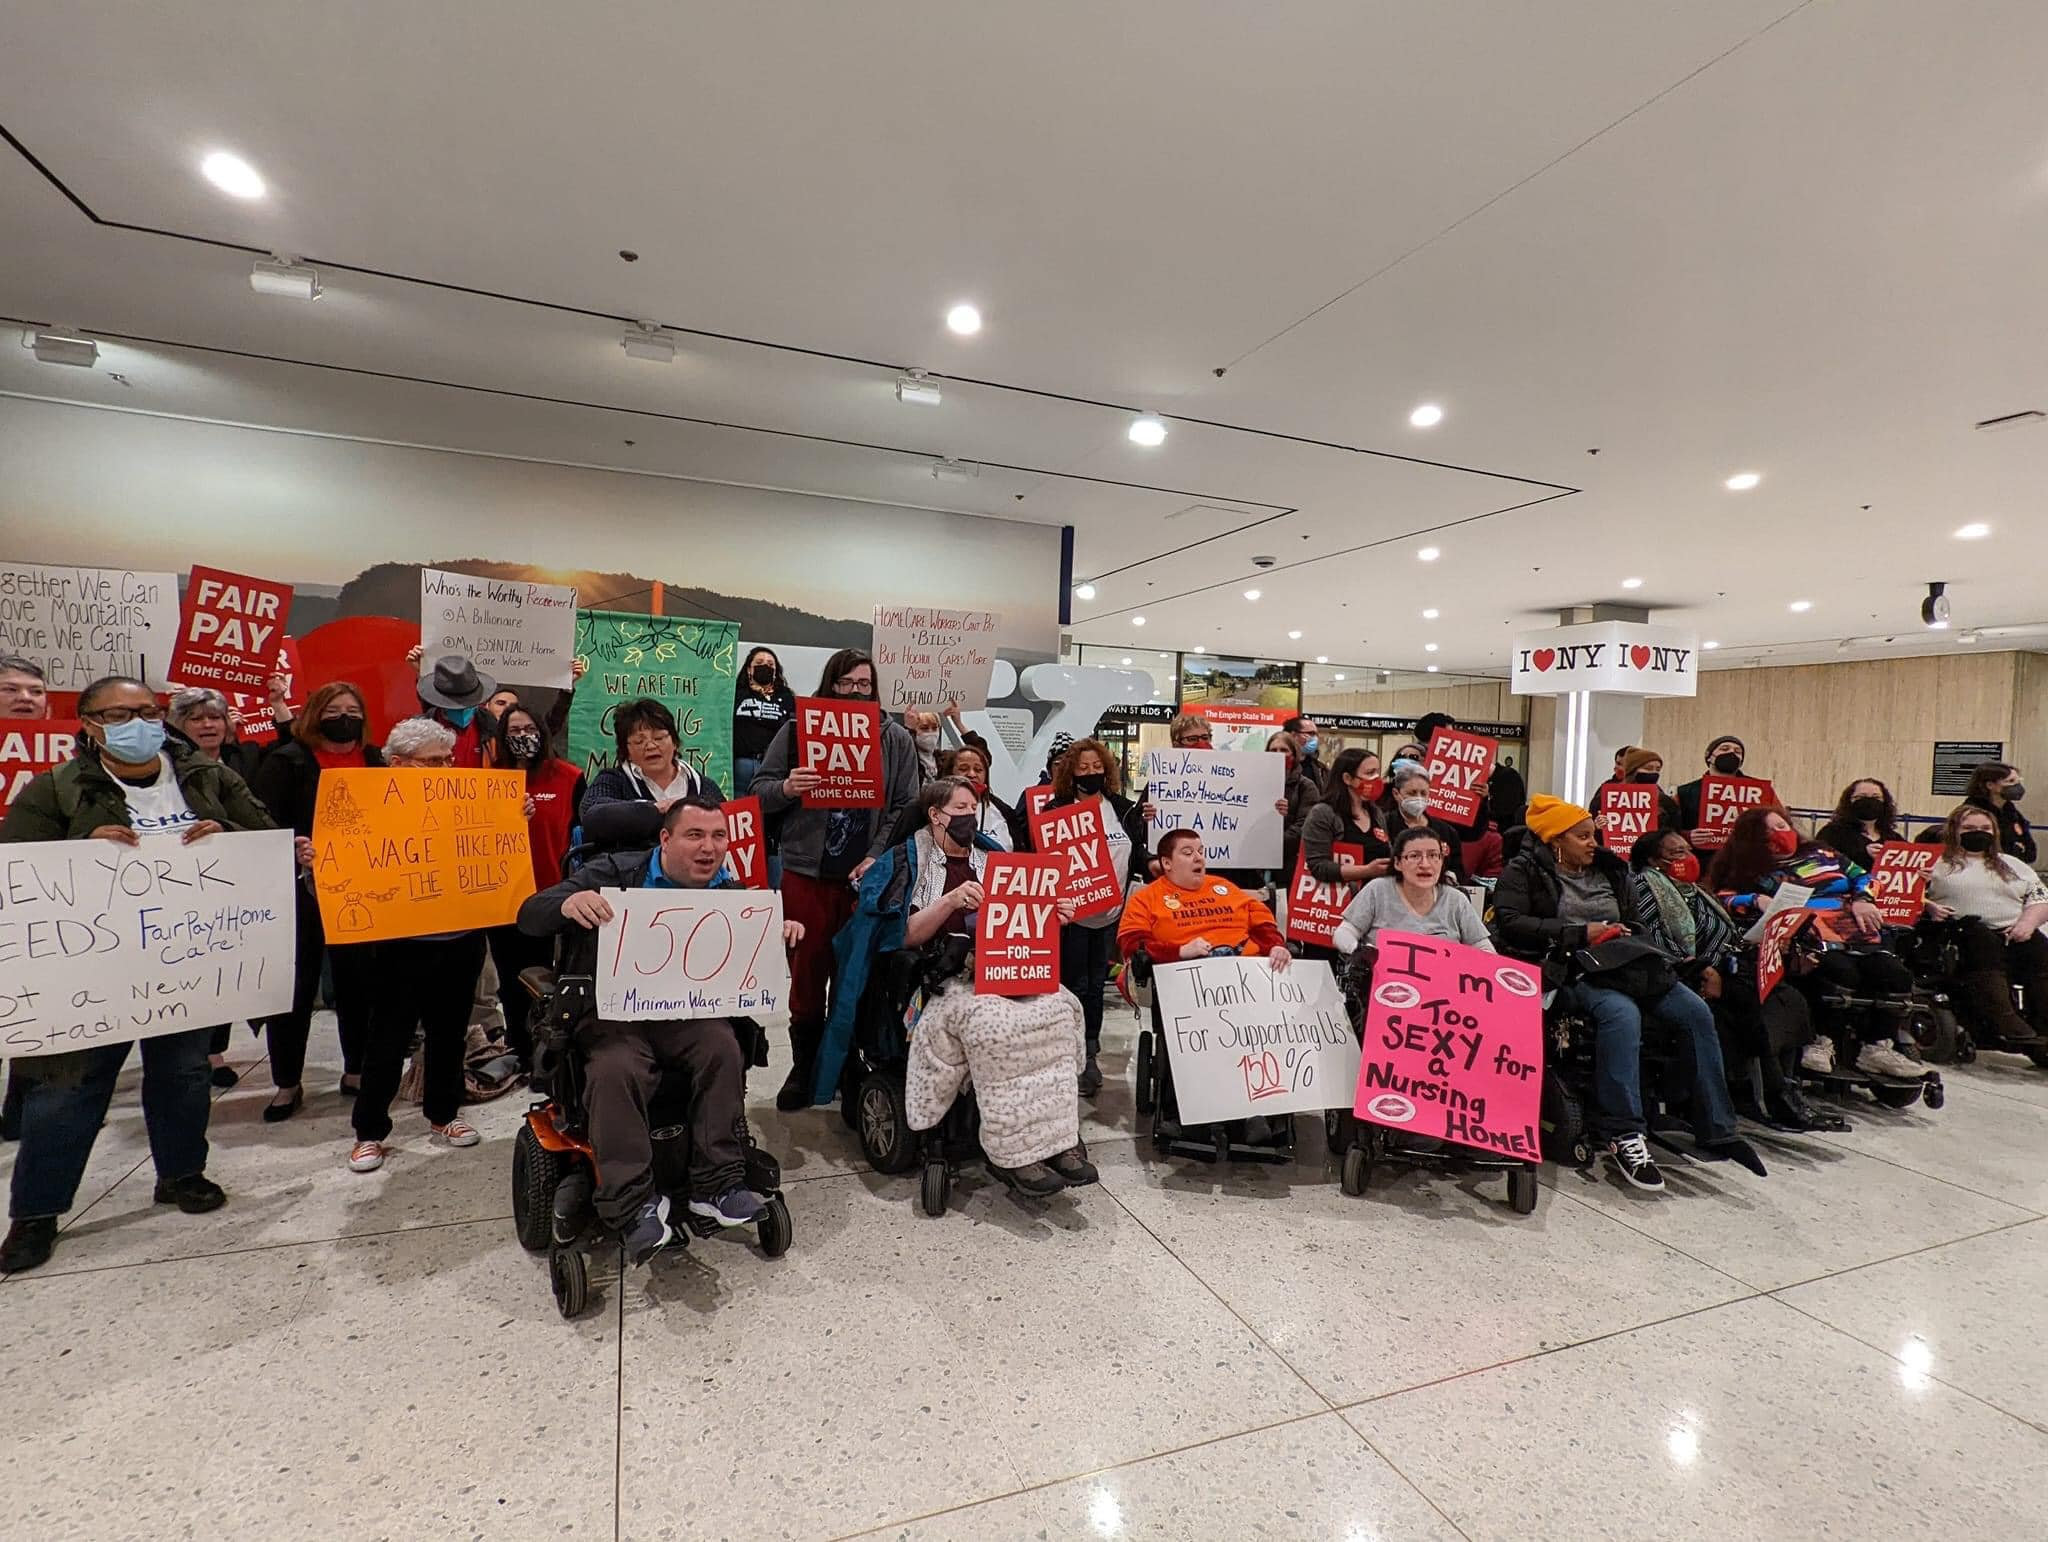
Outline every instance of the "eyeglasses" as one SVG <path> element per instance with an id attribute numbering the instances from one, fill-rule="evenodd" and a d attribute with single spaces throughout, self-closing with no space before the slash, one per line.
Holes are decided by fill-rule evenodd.
<path id="1" fill-rule="evenodd" d="M 164 715 L 161 708 L 153 704 L 142 708 L 111 707 L 80 714 L 83 719 L 104 726 L 118 726 L 138 719 L 151 722 L 161 721 Z"/>
<path id="2" fill-rule="evenodd" d="M 1396 860 L 1402 864 L 1422 862 L 1440 863 L 1443 859 L 1442 855 L 1438 853 L 1409 850 L 1403 852 Z"/>
<path id="3" fill-rule="evenodd" d="M 1187 747 L 1210 748 L 1214 745 L 1212 737 L 1205 735 L 1198 737 L 1188 737 L 1180 741 L 1180 747 Z"/>
<path id="4" fill-rule="evenodd" d="M 673 737 L 664 733 L 637 733 L 629 736 L 626 747 L 630 750 L 638 749 L 643 750 L 664 748 L 673 743 Z"/>

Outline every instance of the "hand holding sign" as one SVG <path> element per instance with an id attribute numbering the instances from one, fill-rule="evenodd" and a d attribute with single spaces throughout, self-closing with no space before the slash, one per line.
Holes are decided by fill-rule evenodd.
<path id="1" fill-rule="evenodd" d="M 728 799 L 723 807 L 726 818 L 729 838 L 727 864 L 742 886 L 755 889 L 769 889 L 760 800 L 754 797 Z"/>
<path id="2" fill-rule="evenodd" d="M 610 914 L 600 930 L 596 988 L 598 1016 L 606 1020 L 685 1019 L 773 1013 L 787 1009 L 789 981 L 781 894 L 729 889 L 646 889 L 593 891 Z"/>
<path id="3" fill-rule="evenodd" d="M 1925 895 L 1928 876 L 1941 851 L 1941 847 L 1917 842 L 1884 842 L 1872 848 L 1873 870 L 1871 876 L 1870 895 L 1885 925 L 1909 927 L 1917 923 L 1926 904 Z"/>
<path id="4" fill-rule="evenodd" d="M 1497 749 L 1495 741 L 1441 726 L 1433 733 L 1427 752 L 1427 769 L 1430 779 L 1429 810 L 1442 816 L 1455 825 L 1469 827 L 1479 820 Z"/>

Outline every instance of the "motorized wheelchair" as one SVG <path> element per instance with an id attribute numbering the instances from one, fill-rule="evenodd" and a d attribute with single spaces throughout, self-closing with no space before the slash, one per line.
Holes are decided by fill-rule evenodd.
<path id="1" fill-rule="evenodd" d="M 1971 1063 L 1981 1049 L 2024 1054 L 2038 1066 L 2048 1069 L 2048 1039 L 2012 1041 L 2001 1034 L 1979 1005 L 1975 1011 L 1963 986 L 1963 962 L 1971 927 L 1988 930 L 1985 922 L 1960 914 L 1945 921 L 1924 920 L 1913 931 L 1903 934 L 1896 951 L 1914 975 L 1918 991 L 1928 997 L 1930 1026 L 1925 1036 L 1918 1035 L 1922 1058 L 1935 1062 Z M 2024 1020 L 2032 1020 L 2026 985 L 2008 980 L 2012 1008 Z"/>
<path id="2" fill-rule="evenodd" d="M 532 966 L 520 972 L 519 982 L 535 999 L 532 1086 L 537 1095 L 514 1141 L 512 1176 L 514 1225 L 523 1248 L 548 1254 L 550 1283 L 560 1315 L 571 1319 L 586 1309 L 589 1293 L 589 1256 L 598 1247 L 619 1247 L 619 1237 L 597 1217 L 593 1201 L 598 1169 L 584 1117 L 585 1057 L 576 1042 L 577 1029 L 594 1011 L 594 982 L 588 974 L 559 973 L 546 966 Z M 724 1230 L 717 1222 L 692 1214 L 685 1203 L 690 1163 L 689 1114 L 691 1088 L 684 1072 L 665 1072 L 648 1107 L 656 1190 L 677 1200 L 670 1212 L 700 1238 Z M 779 1258 L 790 1247 L 794 1229 L 780 1187 L 779 1162 L 754 1143 L 741 1114 L 747 1186 L 763 1198 L 766 1206 L 754 1224 L 763 1254 Z M 733 1020 L 748 1065 L 766 1060 L 760 1029 L 748 1019 Z M 688 1245 L 685 1232 L 671 1231 L 674 1243 Z"/>
<path id="3" fill-rule="evenodd" d="M 1154 1148 L 1164 1154 L 1179 1154 L 1214 1163 L 1235 1159 L 1277 1163 L 1292 1162 L 1296 1150 L 1292 1115 L 1185 1125 L 1180 1119 L 1156 992 L 1152 989 L 1154 962 L 1142 947 L 1127 960 L 1119 984 L 1126 997 L 1145 1014 L 1148 1024 L 1138 1033 L 1135 1062 L 1135 1106 L 1140 1114 L 1149 1118 Z"/>
<path id="4" fill-rule="evenodd" d="M 1801 988 L 1812 1007 L 1816 1031 L 1835 1042 L 1834 1068 L 1822 1072 L 1799 1062 L 1797 1073 L 1801 1081 L 1839 1095 L 1860 1086 L 1883 1108 L 1902 1109 L 1922 1101 L 1930 1111 L 1944 1106 L 1945 1090 L 1940 1073 L 1932 1068 L 1917 1076 L 1895 1077 L 1858 1069 L 1854 1064 L 1860 1044 L 1859 1022 L 1868 1015 L 1889 1020 L 1924 1055 L 1929 1044 L 1938 1051 L 1953 1015 L 1948 1002 L 1916 983 L 1899 993 L 1867 992 L 1847 988 L 1816 971 L 1828 945 L 1809 926 L 1796 933 L 1786 948 L 1786 978 L 1779 988 Z"/>

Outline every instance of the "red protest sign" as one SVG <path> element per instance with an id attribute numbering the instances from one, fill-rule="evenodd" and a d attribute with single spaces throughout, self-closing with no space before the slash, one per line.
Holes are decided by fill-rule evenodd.
<path id="1" fill-rule="evenodd" d="M 1344 910 L 1358 891 L 1359 885 L 1323 882 L 1308 871 L 1305 851 L 1297 851 L 1297 861 L 1288 894 L 1285 933 L 1289 939 L 1327 948 L 1334 946 L 1335 932 Z M 1333 843 L 1331 850 L 1334 861 L 1364 864 L 1364 847 L 1355 844 Z"/>
<path id="2" fill-rule="evenodd" d="M 799 697 L 796 702 L 795 769 L 812 771 L 821 778 L 818 784 L 801 795 L 803 804 L 810 807 L 873 807 L 882 804 L 880 755 L 881 735 L 880 708 L 874 703 L 835 698 Z"/>
<path id="3" fill-rule="evenodd" d="M 1376 939 L 1377 953 L 1367 1011 L 1354 1113 L 1361 1119 L 1404 1132 L 1458 1142 L 1493 1153 L 1538 1160 L 1543 1051 L 1540 973 L 1534 968 L 1487 951 L 1435 937 L 1383 932 Z"/>
<path id="4" fill-rule="evenodd" d="M 983 902 L 976 923 L 975 984 L 976 992 L 1012 996 L 1051 993 L 1059 986 L 1058 900 L 1064 876 L 1064 864 L 1053 856 L 991 853 L 982 876 Z"/>
<path id="5" fill-rule="evenodd" d="M 1916 925 L 1924 907 L 1926 883 L 1932 866 L 1941 853 L 1940 846 L 1902 841 L 1881 843 L 1872 848 L 1873 869 L 1871 875 L 1870 896 L 1886 925 L 1906 927 Z"/>
<path id="6" fill-rule="evenodd" d="M 1038 813 L 1054 795 L 1055 788 L 1049 782 L 1031 785 L 1025 789 L 1023 802 L 1028 817 Z"/>
<path id="7" fill-rule="evenodd" d="M 1469 826 L 1476 822 L 1485 801 L 1486 788 L 1496 753 L 1496 741 L 1448 728 L 1437 728 L 1427 749 L 1427 770 L 1430 777 L 1429 811 L 1443 815 L 1452 825 Z"/>
<path id="8" fill-rule="evenodd" d="M 79 722 L 69 719 L 41 719 L 37 720 L 0 720 L 0 817 L 4 815 L 35 776 L 71 759 L 80 734 Z"/>
<path id="9" fill-rule="evenodd" d="M 1692 833 L 1692 844 L 1703 849 L 1718 848 L 1726 843 L 1728 832 L 1741 813 L 1748 809 L 1776 803 L 1777 798 L 1769 780 L 1709 774 L 1702 779 L 1700 809 L 1701 828 Z"/>
<path id="10" fill-rule="evenodd" d="M 268 684 L 266 680 L 265 695 L 228 692 L 230 726 L 238 742 L 266 744 L 276 738 L 276 719 L 268 697 Z M 284 677 L 287 713 L 295 718 L 303 708 L 302 667 L 297 638 L 287 635 L 283 638 L 274 671 Z"/>
<path id="11" fill-rule="evenodd" d="M 1656 785 L 1609 782 L 1601 786 L 1595 804 L 1596 812 L 1601 815 L 1600 828 L 1603 844 L 1616 855 L 1628 856 L 1635 841 L 1655 827 L 1659 805 L 1659 793 Z"/>
<path id="12" fill-rule="evenodd" d="M 1104 800 L 1099 795 L 1058 809 L 1033 811 L 1028 817 L 1034 851 L 1058 860 L 1063 878 L 1060 895 L 1076 901 L 1075 920 L 1113 912 L 1122 902 L 1122 884 L 1110 849 Z"/>
<path id="13" fill-rule="evenodd" d="M 1787 908 L 1773 913 L 1766 918 L 1758 949 L 1758 977 L 1757 984 L 1759 1000 L 1767 1000 L 1785 975 L 1785 952 L 1794 936 L 1814 913 L 1803 908 Z"/>
<path id="14" fill-rule="evenodd" d="M 167 675 L 174 684 L 209 687 L 226 692 L 265 694 L 292 597 L 292 586 L 196 565 L 191 570 L 181 612 L 179 632 Z"/>
<path id="15" fill-rule="evenodd" d="M 723 805 L 729 838 L 727 864 L 742 887 L 760 889 L 769 888 L 760 802 L 758 797 L 728 799 Z"/>

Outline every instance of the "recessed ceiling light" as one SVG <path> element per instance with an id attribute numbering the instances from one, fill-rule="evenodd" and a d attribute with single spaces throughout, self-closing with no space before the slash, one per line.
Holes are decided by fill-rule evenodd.
<path id="1" fill-rule="evenodd" d="M 1432 562 L 1439 559 L 1441 554 L 1440 549 L 1434 546 L 1426 546 L 1419 549 L 1416 555 L 1419 561 Z"/>
<path id="2" fill-rule="evenodd" d="M 1135 615 L 1131 617 L 1131 625 L 1141 627 L 1146 624 L 1146 618 L 1142 615 Z"/>
<path id="3" fill-rule="evenodd" d="M 1248 601 L 1256 602 L 1262 597 L 1262 591 L 1256 588 L 1243 590 L 1243 597 Z"/>
<path id="4" fill-rule="evenodd" d="M 1123 656 L 1120 661 L 1123 666 L 1128 666 L 1132 665 L 1133 661 L 1132 657 L 1128 656 Z"/>
<path id="5" fill-rule="evenodd" d="M 1290 640 L 1300 640 L 1303 635 L 1302 630 L 1297 629 L 1289 631 L 1287 635 Z"/>
<path id="6" fill-rule="evenodd" d="M 1734 491 L 1745 491 L 1753 489 L 1760 484 L 1761 478 L 1760 473 L 1745 471 L 1733 475 L 1727 478 L 1724 484 L 1727 489 Z"/>
<path id="7" fill-rule="evenodd" d="M 1151 413 L 1145 413 L 1134 419 L 1127 429 L 1127 436 L 1131 442 L 1144 447 L 1156 447 L 1163 443 L 1167 435 L 1167 426 L 1163 420 Z"/>
<path id="8" fill-rule="evenodd" d="M 1443 410 L 1438 404 L 1426 403 L 1416 407 L 1409 416 L 1410 425 L 1420 428 L 1432 427 L 1440 423 L 1443 417 Z"/>
<path id="9" fill-rule="evenodd" d="M 1702 646 L 1702 650 L 1712 650 L 1717 649 L 1722 645 L 1716 640 L 1710 640 L 1703 641 Z"/>
<path id="10" fill-rule="evenodd" d="M 953 305 L 946 314 L 946 326 L 956 334 L 966 336 L 978 333 L 982 325 L 982 318 L 978 308 L 971 304 L 963 302 Z"/>
<path id="11" fill-rule="evenodd" d="M 1084 601 L 1091 601 L 1096 597 L 1097 591 L 1093 583 L 1083 583 L 1075 586 L 1073 593 L 1075 597 Z"/>
<path id="12" fill-rule="evenodd" d="M 229 152 L 217 151 L 209 154 L 202 160 L 200 169 L 205 177 L 223 192 L 240 199 L 252 199 L 264 196 L 266 189 L 263 179 L 245 160 Z"/>
<path id="13" fill-rule="evenodd" d="M 1973 522 L 1961 526 L 1953 532 L 1954 538 L 1962 540 L 1975 540 L 1985 538 L 1990 532 L 1989 524 L 1979 522 Z"/>
<path id="14" fill-rule="evenodd" d="M 1642 587 L 1644 581 L 1639 577 L 1629 577 L 1621 580 L 1621 588 L 1632 590 Z"/>
<path id="15" fill-rule="evenodd" d="M 1439 651 L 1439 645 L 1434 642 L 1424 644 L 1424 652 L 1433 652 Z"/>
<path id="16" fill-rule="evenodd" d="M 1164 651 L 1160 651 L 1157 656 L 1161 659 L 1170 659 L 1170 654 Z"/>
<path id="17" fill-rule="evenodd" d="M 1421 613 L 1423 619 L 1428 620 L 1434 620 L 1439 618 L 1440 612 L 1439 608 L 1432 607 L 1424 609 Z"/>
<path id="18" fill-rule="evenodd" d="M 1439 672 L 1439 666 L 1434 664 L 1426 665 L 1426 672 L 1430 672 L 1432 673 Z"/>
<path id="19" fill-rule="evenodd" d="M 1801 599 L 1790 603 L 1789 609 L 1796 613 L 1802 613 L 1812 610 L 1813 601 Z"/>
<path id="20" fill-rule="evenodd" d="M 1340 682 L 1345 680 L 1346 676 L 1341 672 L 1333 673 L 1333 679 Z"/>
<path id="21" fill-rule="evenodd" d="M 1317 655 L 1314 661 L 1320 664 L 1327 664 L 1330 658 L 1326 655 Z"/>
<path id="22" fill-rule="evenodd" d="M 1196 645 L 1192 651 L 1198 654 L 1202 654 L 1206 652 L 1206 645 Z"/>

